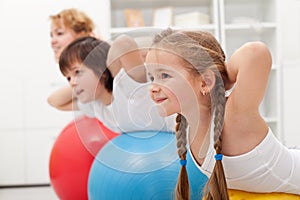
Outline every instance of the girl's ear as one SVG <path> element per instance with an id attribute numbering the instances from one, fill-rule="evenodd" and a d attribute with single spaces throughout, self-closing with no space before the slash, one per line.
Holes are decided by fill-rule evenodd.
<path id="1" fill-rule="evenodd" d="M 211 70 L 206 70 L 203 74 L 202 72 L 201 88 L 201 89 L 207 93 L 209 93 L 211 91 L 215 84 L 215 75 L 213 71 Z"/>

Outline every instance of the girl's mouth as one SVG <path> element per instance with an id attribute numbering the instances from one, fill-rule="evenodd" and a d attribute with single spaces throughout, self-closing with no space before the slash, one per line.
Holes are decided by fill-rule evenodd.
<path id="1" fill-rule="evenodd" d="M 154 100 L 156 104 L 157 104 L 161 103 L 167 99 L 168 98 L 157 98 Z"/>

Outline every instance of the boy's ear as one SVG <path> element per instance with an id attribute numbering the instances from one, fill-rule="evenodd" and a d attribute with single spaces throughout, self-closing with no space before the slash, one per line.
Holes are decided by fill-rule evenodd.
<path id="1" fill-rule="evenodd" d="M 206 70 L 202 75 L 201 88 L 207 91 L 208 92 L 210 92 L 214 86 L 215 84 L 215 76 L 214 72 L 210 70 Z"/>

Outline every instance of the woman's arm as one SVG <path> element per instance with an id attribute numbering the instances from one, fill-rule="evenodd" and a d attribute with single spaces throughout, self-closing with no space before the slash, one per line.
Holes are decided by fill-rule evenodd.
<path id="1" fill-rule="evenodd" d="M 269 50 L 265 44 L 261 42 L 249 42 L 241 47 L 234 53 L 226 64 L 229 81 L 230 84 L 235 83 L 235 87 L 231 95 L 232 95 L 231 100 L 232 99 L 234 103 L 235 109 L 249 110 L 258 109 L 259 105 L 264 97 L 272 64 L 272 60 L 271 55 Z"/>
<path id="2" fill-rule="evenodd" d="M 78 106 L 77 105 L 77 100 L 72 93 L 72 88 L 69 86 L 65 86 L 67 87 L 63 87 L 57 90 L 50 95 L 47 100 L 50 105 L 60 110 L 67 111 L 75 110 L 79 110 Z"/>

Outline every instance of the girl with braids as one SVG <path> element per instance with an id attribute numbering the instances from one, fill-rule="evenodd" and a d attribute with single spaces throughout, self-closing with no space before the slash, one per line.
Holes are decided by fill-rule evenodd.
<path id="1" fill-rule="evenodd" d="M 222 49 L 216 39 L 209 33 L 203 32 L 175 31 L 168 29 L 155 36 L 153 44 L 147 55 L 145 64 L 147 69 L 149 78 L 152 82 L 149 90 L 151 97 L 156 104 L 161 115 L 166 116 L 178 113 L 176 130 L 178 154 L 180 158 L 181 169 L 176 189 L 176 199 L 181 200 L 189 199 L 189 188 L 188 175 L 185 168 L 186 162 L 185 157 L 188 150 L 190 151 L 194 161 L 202 172 L 206 173 L 210 178 L 204 190 L 204 199 L 228 200 L 227 188 L 256 192 L 279 192 L 300 194 L 300 151 L 295 149 L 288 149 L 278 141 L 258 111 L 259 105 L 264 96 L 272 63 L 271 56 L 267 47 L 262 42 L 253 42 L 245 44 L 236 51 L 227 63 Z M 225 97 L 226 89 L 231 89 L 231 93 Z"/>

